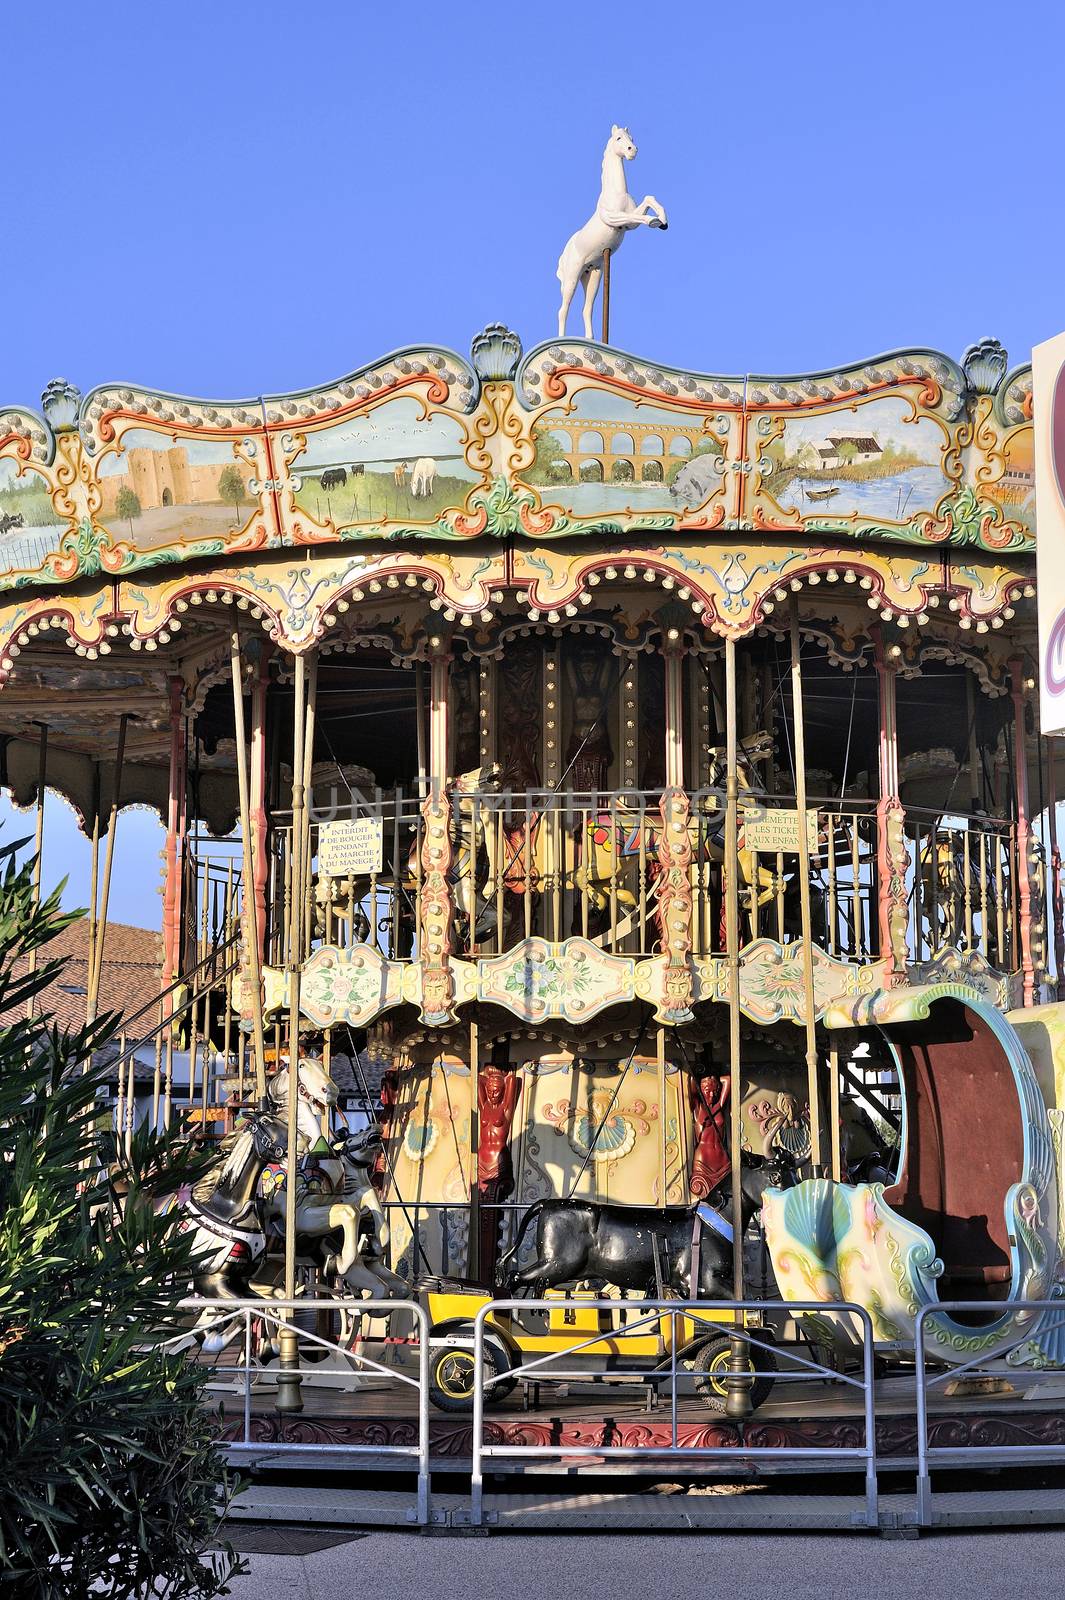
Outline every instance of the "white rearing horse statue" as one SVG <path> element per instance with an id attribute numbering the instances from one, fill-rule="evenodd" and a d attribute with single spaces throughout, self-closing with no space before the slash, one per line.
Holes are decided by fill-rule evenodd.
<path id="1" fill-rule="evenodd" d="M 585 338 L 593 339 L 592 314 L 602 275 L 604 251 L 616 252 L 626 232 L 640 225 L 666 229 L 668 224 L 665 210 L 653 195 L 648 195 L 637 205 L 628 193 L 623 163 L 636 157 L 637 148 L 627 129 L 614 125 L 603 155 L 601 189 L 594 216 L 570 238 L 559 260 L 557 273 L 562 289 L 558 326 L 559 337 L 565 337 L 567 314 L 579 281 L 584 287 L 583 321 Z"/>

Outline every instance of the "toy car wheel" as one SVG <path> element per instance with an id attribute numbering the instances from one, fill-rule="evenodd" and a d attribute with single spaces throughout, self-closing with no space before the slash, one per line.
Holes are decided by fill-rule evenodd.
<path id="1" fill-rule="evenodd" d="M 473 1408 L 475 1366 L 473 1344 L 473 1328 L 472 1324 L 447 1329 L 447 1334 L 470 1340 L 469 1344 L 442 1345 L 431 1350 L 429 1368 L 429 1397 L 438 1410 L 456 1413 L 470 1412 Z M 508 1352 L 501 1341 L 487 1337 L 484 1343 L 484 1369 L 489 1378 L 503 1379 L 510 1367 Z M 485 1405 L 499 1404 L 515 1388 L 516 1380 L 494 1382 L 485 1395 Z"/>
<path id="2" fill-rule="evenodd" d="M 709 1339 L 700 1349 L 695 1359 L 696 1389 L 706 1406 L 714 1411 L 724 1411 L 728 1391 L 726 1385 L 730 1352 L 730 1340 L 727 1335 Z M 747 1360 L 747 1371 L 757 1367 L 759 1375 L 753 1379 L 750 1394 L 751 1410 L 757 1409 L 767 1398 L 773 1386 L 774 1378 L 765 1374 L 778 1371 L 777 1357 L 769 1347 L 751 1347 Z"/>

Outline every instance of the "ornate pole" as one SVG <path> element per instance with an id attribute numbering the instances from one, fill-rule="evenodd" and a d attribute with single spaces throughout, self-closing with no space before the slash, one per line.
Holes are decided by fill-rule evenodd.
<path id="1" fill-rule="evenodd" d="M 609 248 L 603 250 L 602 292 L 603 296 L 602 307 L 602 341 L 604 345 L 609 343 L 610 284 L 610 272 L 611 252 Z"/>
<path id="2" fill-rule="evenodd" d="M 123 771 L 128 714 L 124 713 L 120 716 L 112 792 L 112 797 L 102 886 L 100 892 L 99 917 L 92 968 L 88 987 L 87 1020 L 94 1021 L 97 1014 L 108 914 L 108 907 L 118 815 L 121 802 L 121 785 Z"/>
<path id="3" fill-rule="evenodd" d="M 165 873 L 163 915 L 163 945 L 164 949 L 163 988 L 168 987 L 177 976 L 180 962 L 180 935 L 182 911 L 183 851 L 182 828 L 186 782 L 184 734 L 182 712 L 184 684 L 180 676 L 174 675 L 169 678 L 169 729 L 170 733 L 167 830 L 164 851 Z"/>
<path id="4" fill-rule="evenodd" d="M 1054 963 L 1056 975 L 1055 995 L 1058 1001 L 1065 999 L 1065 901 L 1062 882 L 1062 858 L 1058 840 L 1056 780 L 1056 746 L 1053 738 L 1047 738 L 1048 756 L 1048 812 L 1051 866 L 1051 889 L 1050 896 L 1054 946 Z"/>
<path id="5" fill-rule="evenodd" d="M 243 878 L 241 895 L 246 963 L 250 973 L 252 1033 L 256 1090 L 256 1098 L 261 1101 L 266 1091 L 262 980 L 258 941 L 255 936 L 252 896 L 250 889 L 254 875 L 246 741 L 239 632 L 234 628 L 231 637 L 231 666 L 238 787 L 243 857 Z"/>
<path id="6" fill-rule="evenodd" d="M 741 975 L 739 955 L 739 819 L 737 697 L 735 640 L 729 637 L 725 645 L 726 790 L 725 833 L 725 880 L 726 948 L 729 1011 L 731 1196 L 733 1227 L 733 1300 L 741 1302 L 744 1296 L 741 1121 L 742 1101 L 741 1046 Z M 751 1412 L 749 1364 L 744 1340 L 735 1336 L 731 1339 L 725 1411 L 730 1418 L 741 1420 Z M 691 1284 L 691 1298 L 698 1298 L 698 1284 Z"/>
<path id="7" fill-rule="evenodd" d="M 448 876 L 452 859 L 450 803 L 447 786 L 449 640 L 436 635 L 429 640 L 430 682 L 430 725 L 428 791 L 422 805 L 423 828 L 422 853 L 423 876 L 420 913 L 421 1019 L 428 1024 L 441 1024 L 450 1020 L 453 995 L 453 980 L 450 965 L 453 912 L 451 892 Z"/>
<path id="8" fill-rule="evenodd" d="M 1033 928 L 1030 851 L 1031 843 L 1031 826 L 1029 816 L 1028 776 L 1026 747 L 1023 663 L 1018 657 L 1009 662 L 1013 711 L 1013 721 L 1016 819 L 1015 829 L 1016 870 L 1019 895 L 1020 951 L 1021 961 L 1023 1005 L 1027 1007 L 1035 1003 L 1036 975 L 1033 957 Z"/>
<path id="9" fill-rule="evenodd" d="M 86 1003 L 85 1014 L 86 1024 L 90 1021 L 88 996 L 91 976 L 95 961 L 98 921 L 100 814 L 101 792 L 99 763 L 94 761 L 92 769 L 93 778 L 92 785 L 93 818 L 91 842 L 91 878 L 88 923 L 88 945 L 86 975 Z"/>
<path id="10" fill-rule="evenodd" d="M 39 907 L 41 896 L 42 862 L 46 781 L 47 773 L 48 725 L 44 723 L 38 723 L 39 733 L 39 749 L 36 810 L 35 851 L 32 877 L 33 889 L 33 904 L 35 912 Z M 30 952 L 28 969 L 31 974 L 36 972 L 38 951 L 36 947 Z M 27 1003 L 27 1015 L 32 1018 L 39 996 L 34 994 Z"/>
<path id="11" fill-rule="evenodd" d="M 297 1160 L 300 972 L 303 920 L 302 887 L 305 808 L 304 760 L 305 746 L 306 658 L 297 653 L 294 665 L 293 735 L 291 813 L 293 863 L 287 952 L 289 1024 L 288 1047 L 289 1078 L 286 1183 L 285 1298 L 292 1299 L 295 1292 L 295 1223 Z"/>
<path id="12" fill-rule="evenodd" d="M 904 835 L 905 813 L 899 795 L 895 669 L 886 661 L 881 628 L 874 629 L 874 660 L 878 683 L 880 725 L 879 732 L 879 797 L 876 810 L 877 828 L 877 867 L 879 951 L 883 967 L 883 984 L 886 989 L 906 982 L 908 910 L 906 879 L 908 860 Z"/>
<path id="13" fill-rule="evenodd" d="M 255 914 L 255 926 L 260 966 L 265 959 L 266 917 L 266 887 L 268 875 L 267 839 L 268 829 L 266 798 L 267 784 L 266 719 L 270 645 L 263 641 L 252 691 L 251 706 L 250 811 L 253 866 L 253 899 Z"/>
<path id="14" fill-rule="evenodd" d="M 480 1150 L 481 1072 L 478 1022 L 474 1011 L 469 1020 L 470 1128 L 470 1151 L 468 1173 L 469 1214 L 467 1256 L 467 1275 L 475 1281 L 482 1282 Z"/>
<path id="15" fill-rule="evenodd" d="M 693 990 L 691 967 L 692 930 L 691 841 L 689 828 L 690 802 L 684 784 L 683 711 L 683 642 L 679 629 L 669 627 L 663 640 L 665 699 L 665 787 L 660 806 L 658 915 L 661 947 L 667 957 L 662 982 L 662 1006 L 660 1014 L 673 1022 L 690 1021 Z M 663 1095 L 662 1114 L 664 1118 L 665 1104 Z"/>
<path id="16" fill-rule="evenodd" d="M 797 599 L 792 597 L 790 615 L 791 680 L 796 801 L 798 814 L 799 876 L 806 1052 L 811 1135 L 811 1160 L 818 1173 L 823 1165 L 820 1093 L 816 1038 L 816 998 L 814 980 L 810 886 L 810 854 L 806 823 L 807 812 L 804 719 L 800 642 Z"/>
<path id="17" fill-rule="evenodd" d="M 298 1143 L 300 983 L 304 924 L 304 884 L 309 865 L 308 811 L 306 807 L 308 723 L 306 657 L 297 653 L 294 668 L 292 787 L 292 859 L 287 962 L 289 1019 L 287 1132 L 285 1203 L 284 1298 L 289 1302 L 295 1298 Z M 279 1338 L 281 1372 L 275 1405 L 279 1412 L 300 1412 L 303 1406 L 299 1374 L 298 1340 L 289 1309 Z M 312 662 L 312 688 L 317 674 Z"/>

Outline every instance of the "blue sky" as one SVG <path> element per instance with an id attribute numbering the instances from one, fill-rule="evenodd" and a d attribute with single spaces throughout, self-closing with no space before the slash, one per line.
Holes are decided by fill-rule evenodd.
<path id="1" fill-rule="evenodd" d="M 340 375 L 397 346 L 426 341 L 466 351 L 472 334 L 491 319 L 510 323 L 529 346 L 554 334 L 560 249 L 595 207 L 602 151 L 614 120 L 629 126 L 640 150 L 627 175 L 636 198 L 653 192 L 668 208 L 669 232 L 638 231 L 627 239 L 612 276 L 612 342 L 663 362 L 730 374 L 818 370 L 912 342 L 959 354 L 972 339 L 993 333 L 1022 361 L 1035 343 L 1065 328 L 1061 70 L 1065 11 L 1055 0 L 993 5 L 974 0 L 867 7 L 821 0 L 726 8 L 679 0 L 660 11 L 636 0 L 558 8 L 408 3 L 397 9 L 323 0 L 302 9 L 268 0 L 80 6 L 9 5 L 3 17 L 4 204 L 2 402 L 35 404 L 46 381 L 60 373 L 84 388 L 113 379 L 225 399 L 303 388 Z M 128 815 L 113 914 L 130 921 L 158 923 L 156 832 L 141 813 Z M 45 875 L 70 867 L 85 879 L 68 823 L 52 824 Z"/>

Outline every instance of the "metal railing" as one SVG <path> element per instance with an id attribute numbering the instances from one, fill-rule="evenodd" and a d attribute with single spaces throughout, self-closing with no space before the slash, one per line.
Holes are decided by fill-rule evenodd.
<path id="1" fill-rule="evenodd" d="M 1065 1300 L 1032 1299 L 1005 1302 L 973 1301 L 944 1301 L 921 1307 L 915 1323 L 917 1447 L 917 1509 L 919 1526 L 932 1527 L 934 1515 L 931 1473 L 935 1468 L 983 1468 L 996 1470 L 1006 1465 L 1033 1465 L 1065 1462 L 1065 1442 L 1008 1444 L 1001 1435 L 994 1443 L 960 1445 L 956 1442 L 941 1445 L 932 1443 L 929 1415 L 929 1391 L 944 1382 L 967 1378 L 1000 1378 L 1004 1375 L 1001 1363 L 1008 1354 L 1029 1341 L 1038 1325 L 1045 1331 L 1065 1327 Z M 1021 1327 L 989 1358 L 981 1356 L 930 1374 L 924 1343 L 924 1325 L 929 1316 L 959 1313 L 1009 1316 L 1019 1313 L 1058 1313 L 1048 1329 L 1042 1317 L 1034 1321 L 1024 1317 Z M 956 1429 L 950 1429 L 951 1435 L 956 1441 Z"/>
<path id="2" fill-rule="evenodd" d="M 530 1459 L 565 1456 L 652 1463 L 698 1464 L 702 1469 L 719 1462 L 750 1462 L 771 1458 L 776 1469 L 798 1471 L 816 1464 L 825 1469 L 852 1471 L 859 1465 L 864 1473 L 865 1495 L 864 1524 L 875 1529 L 879 1519 L 876 1451 L 873 1329 L 868 1311 L 851 1303 L 788 1302 L 787 1315 L 808 1312 L 821 1316 L 842 1316 L 861 1329 L 861 1377 L 848 1374 L 786 1348 L 787 1370 L 758 1368 L 756 1350 L 781 1352 L 779 1347 L 735 1319 L 751 1311 L 765 1318 L 767 1306 L 759 1301 L 642 1300 L 636 1318 L 627 1317 L 620 1341 L 642 1328 L 660 1327 L 664 1318 L 670 1319 L 669 1367 L 655 1371 L 656 1380 L 670 1387 L 670 1434 L 668 1444 L 612 1445 L 489 1443 L 485 1436 L 485 1395 L 495 1385 L 526 1381 L 531 1373 L 538 1381 L 579 1382 L 572 1371 L 560 1366 L 608 1337 L 598 1331 L 561 1349 L 489 1374 L 485 1366 L 486 1321 L 499 1313 L 559 1310 L 559 1301 L 500 1299 L 483 1306 L 475 1318 L 471 1511 L 472 1525 L 484 1525 L 484 1463 L 503 1458 Z M 678 1319 L 706 1324 L 707 1332 L 741 1339 L 753 1355 L 745 1378 L 771 1377 L 774 1381 L 831 1380 L 862 1392 L 864 1436 L 861 1446 L 819 1446 L 713 1445 L 685 1446 L 679 1442 L 678 1376 L 688 1376 L 678 1371 Z M 581 1298 L 580 1309 L 618 1313 L 617 1300 Z M 611 1366 L 609 1378 L 650 1380 L 649 1368 L 627 1371 Z"/>
<path id="3" fill-rule="evenodd" d="M 421 1527 L 429 1523 L 430 1481 L 429 1436 L 429 1322 L 424 1308 L 410 1300 L 364 1300 L 252 1298 L 224 1302 L 192 1297 L 180 1301 L 180 1309 L 198 1313 L 195 1327 L 165 1342 L 164 1348 L 184 1349 L 193 1339 L 200 1344 L 199 1360 L 212 1362 L 212 1353 L 202 1348 L 203 1335 L 224 1335 L 218 1356 L 241 1336 L 242 1361 L 217 1367 L 227 1377 L 243 1377 L 241 1438 L 226 1441 L 227 1449 L 235 1451 L 262 1450 L 261 1442 L 252 1439 L 252 1380 L 267 1377 L 314 1378 L 318 1364 L 299 1360 L 295 1366 L 273 1371 L 253 1362 L 253 1325 L 258 1324 L 257 1334 L 296 1330 L 299 1347 L 339 1356 L 357 1371 L 368 1371 L 415 1390 L 418 1398 L 417 1444 L 310 1443 L 303 1439 L 270 1441 L 270 1453 L 406 1459 L 417 1467 L 417 1522 Z M 381 1362 L 352 1346 L 364 1319 L 398 1312 L 408 1313 L 415 1319 L 418 1363 L 417 1378 Z M 296 1314 L 326 1312 L 350 1316 L 352 1331 L 347 1343 L 339 1343 L 295 1324 Z"/>
<path id="4" fill-rule="evenodd" d="M 452 949 L 462 957 L 502 955 L 532 936 L 556 942 L 579 935 L 612 954 L 649 957 L 662 947 L 658 904 L 663 790 L 539 791 L 449 793 L 451 860 L 447 875 L 453 910 Z M 1018 963 L 1019 918 L 1016 826 L 1009 820 L 907 808 L 904 827 L 910 953 L 917 962 L 948 946 L 981 953 L 998 971 L 1013 971 Z M 391 961 L 417 960 L 424 876 L 425 800 L 398 790 L 335 809 L 337 818 L 373 815 L 381 826 L 381 870 L 364 876 L 330 876 L 318 871 L 318 838 L 325 814 L 311 820 L 313 900 L 306 910 L 308 944 L 370 945 Z M 814 942 L 839 961 L 868 962 L 879 958 L 878 820 L 875 800 L 810 796 L 811 925 Z M 797 851 L 753 848 L 744 831 L 753 806 L 761 819 L 795 811 L 794 797 L 744 795 L 740 804 L 741 941 L 767 937 L 786 945 L 800 938 Z M 723 795 L 713 788 L 689 792 L 688 840 L 692 952 L 698 958 L 723 954 Z M 269 924 L 268 961 L 284 966 L 289 919 L 280 913 L 291 892 L 290 825 L 281 811 L 275 814 L 266 891 Z M 234 903 L 236 878 L 229 864 L 215 865 L 205 926 L 213 926 L 226 903 Z"/>
<path id="5" fill-rule="evenodd" d="M 1008 972 L 1017 968 L 1019 919 L 1016 828 L 1012 822 L 1002 819 L 948 815 L 908 808 L 904 830 L 909 858 L 908 887 L 910 913 L 908 939 L 915 960 L 927 959 L 946 946 L 982 954 L 995 969 Z"/>

